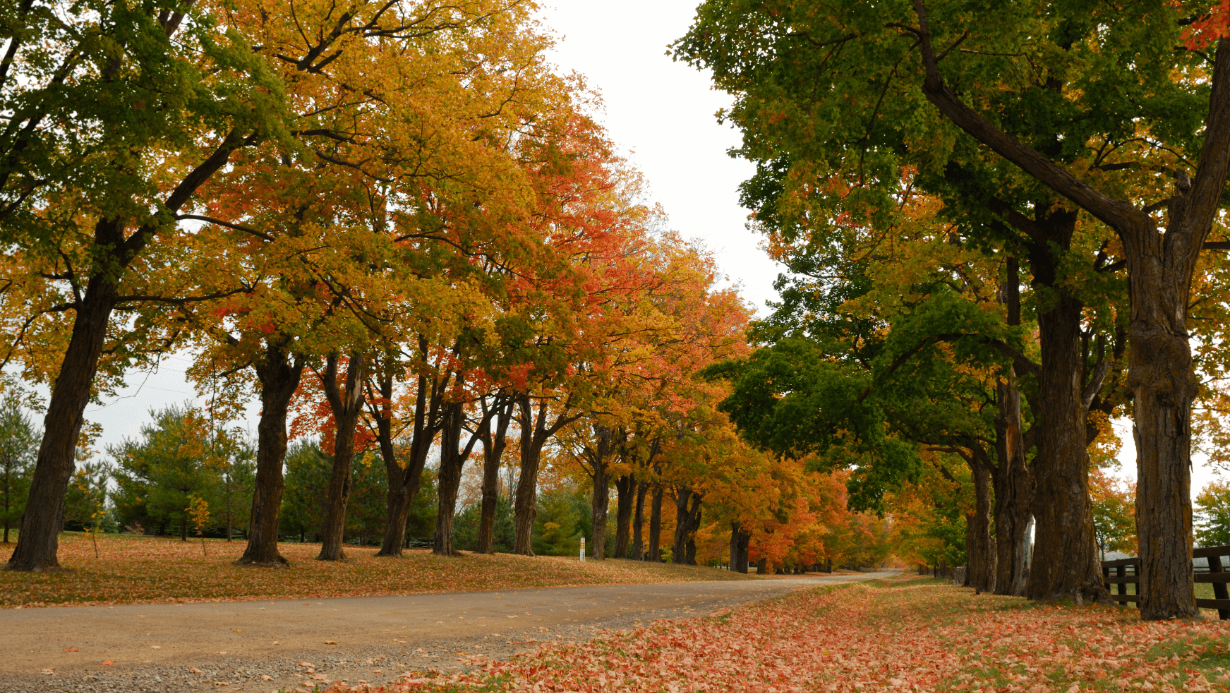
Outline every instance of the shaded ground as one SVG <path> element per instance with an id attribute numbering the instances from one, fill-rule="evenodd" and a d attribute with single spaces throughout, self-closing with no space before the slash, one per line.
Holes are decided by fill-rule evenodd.
<path id="1" fill-rule="evenodd" d="M 739 581 L 535 589 L 448 594 L 220 603 L 160 604 L 0 611 L 0 671 L 8 691 L 156 691 L 205 686 L 235 690 L 275 691 L 283 687 L 332 681 L 384 683 L 406 669 L 450 670 L 464 667 L 474 655 L 498 660 L 544 641 L 580 641 L 592 638 L 596 629 L 628 629 L 655 619 L 693 616 L 826 583 L 885 577 L 885 573 L 843 576 L 808 576 Z"/>

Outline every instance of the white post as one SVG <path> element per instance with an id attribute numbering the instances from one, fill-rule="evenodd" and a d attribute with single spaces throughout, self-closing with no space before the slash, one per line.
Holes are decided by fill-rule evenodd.
<path id="1" fill-rule="evenodd" d="M 579 561 L 584 562 L 586 558 L 586 541 L 584 537 L 580 537 Z"/>

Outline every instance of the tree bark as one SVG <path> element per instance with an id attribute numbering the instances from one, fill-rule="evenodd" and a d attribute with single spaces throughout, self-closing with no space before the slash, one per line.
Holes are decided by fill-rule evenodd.
<path id="1" fill-rule="evenodd" d="M 993 591 L 996 577 L 995 568 L 995 542 L 991 536 L 991 507 L 992 503 L 990 478 L 991 474 L 989 467 L 976 459 L 970 466 L 974 480 L 975 504 L 972 514 L 967 515 L 967 583 L 978 593 Z"/>
<path id="2" fill-rule="evenodd" d="M 614 553 L 614 558 L 627 558 L 630 544 L 630 529 L 636 484 L 630 472 L 615 480 L 615 487 L 617 491 L 616 538 Z"/>
<path id="3" fill-rule="evenodd" d="M 290 401 L 299 384 L 305 364 L 300 358 L 292 359 L 286 344 L 280 341 L 270 341 L 266 346 L 262 359 L 254 365 L 261 388 L 261 415 L 258 424 L 257 466 L 247 544 L 244 553 L 236 564 L 257 566 L 286 567 L 290 564 L 278 551 L 278 536 L 279 518 L 284 487 L 283 467 L 287 443 L 286 423 Z"/>
<path id="4" fill-rule="evenodd" d="M 460 451 L 462 428 L 464 421 L 463 405 L 459 403 L 450 403 L 445 405 L 441 435 L 439 472 L 437 478 L 437 492 L 438 500 L 433 549 L 435 555 L 453 556 L 458 554 L 453 545 L 453 519 L 455 515 L 458 492 L 465 460 Z"/>
<path id="5" fill-rule="evenodd" d="M 536 418 L 528 395 L 523 395 L 519 400 L 520 448 L 520 464 L 514 509 L 515 525 L 514 554 L 534 556 L 532 548 L 533 523 L 536 513 L 537 480 L 541 450 L 541 446 L 538 442 L 541 429 L 544 425 L 545 415 L 542 410 L 546 405 L 542 404 Z"/>
<path id="6" fill-rule="evenodd" d="M 499 493 L 499 473 L 503 455 L 507 442 L 506 434 L 512 417 L 512 402 L 502 395 L 497 395 L 494 399 L 492 407 L 497 410 L 494 418 L 495 430 L 489 424 L 481 428 L 484 447 L 484 466 L 477 552 L 487 554 L 495 554 L 494 532 Z"/>
<path id="7" fill-rule="evenodd" d="M 996 539 L 996 568 L 995 593 L 1001 595 L 1024 596 L 1026 572 L 1025 553 L 1029 537 L 1027 531 L 1032 518 L 1033 479 L 1027 463 L 1021 425 L 1020 393 L 1008 382 L 999 382 L 997 386 L 996 444 L 998 464 L 994 478 Z"/>
<path id="8" fill-rule="evenodd" d="M 339 355 L 335 352 L 327 357 L 325 372 L 319 376 L 336 425 L 333 463 L 322 534 L 322 548 L 316 560 L 344 561 L 344 539 L 346 510 L 351 484 L 351 469 L 353 465 L 355 430 L 363 405 L 363 381 L 364 357 L 358 353 L 352 353 L 349 358 L 344 389 L 338 386 Z"/>
<path id="9" fill-rule="evenodd" d="M 591 524 L 592 530 L 591 545 L 591 557 L 595 560 L 605 560 L 606 527 L 609 510 L 609 459 L 615 452 L 616 430 L 596 423 L 592 427 L 594 438 L 593 444 L 585 446 L 581 457 L 589 463 L 587 470 L 593 485 L 591 503 Z"/>
<path id="10" fill-rule="evenodd" d="M 1080 357 L 1082 307 L 1077 298 L 1057 291 L 1050 310 L 1040 311 L 1038 317 L 1042 357 L 1038 416 L 1041 426 L 1038 438 L 1038 456 L 1033 467 L 1036 486 L 1033 511 L 1037 521 L 1037 545 L 1026 594 L 1032 599 L 1077 598 L 1090 601 L 1102 599 L 1106 593 L 1102 583 L 1088 489 L 1088 459 L 1085 434 L 1085 409 L 1082 396 L 1083 363 Z M 1035 276 L 1048 264 L 1034 259 Z"/>
<path id="11" fill-rule="evenodd" d="M 650 487 L 645 482 L 636 482 L 636 499 L 633 524 L 632 560 L 645 561 L 645 545 L 643 535 L 645 496 Z"/>
<path id="12" fill-rule="evenodd" d="M 749 557 L 750 533 L 744 532 L 742 525 L 737 521 L 732 521 L 731 526 L 730 553 L 730 571 L 747 574 L 749 566 Z"/>
<path id="13" fill-rule="evenodd" d="M 533 522 L 536 515 L 537 483 L 542 449 L 548 439 L 560 429 L 579 418 L 579 414 L 569 414 L 571 401 L 559 403 L 560 409 L 553 423 L 548 424 L 549 408 L 547 400 L 540 397 L 536 408 L 528 393 L 519 393 L 516 398 L 518 409 L 518 420 L 521 431 L 521 458 L 514 510 L 515 520 L 515 531 L 514 554 L 533 556 L 532 543 Z"/>
<path id="14" fill-rule="evenodd" d="M 661 516 L 663 501 L 663 489 L 660 484 L 653 488 L 651 504 L 648 556 L 647 560 L 651 562 L 661 562 L 660 542 L 661 536 Z"/>
<path id="15" fill-rule="evenodd" d="M 689 486 L 681 486 L 676 489 L 676 526 L 672 554 L 672 562 L 681 565 L 694 565 L 694 543 L 689 560 L 689 541 L 700 526 L 702 510 L 701 505 L 701 495 L 694 492 Z"/>
<path id="16" fill-rule="evenodd" d="M 409 455 L 404 467 L 396 457 L 391 436 L 391 408 L 393 381 L 395 376 L 394 357 L 390 355 L 380 377 L 381 409 L 377 417 L 381 454 L 384 459 L 388 481 L 386 524 L 380 550 L 376 556 L 402 557 L 405 540 L 405 530 L 411 506 L 421 486 L 423 469 L 439 426 L 439 415 L 448 378 L 442 384 L 438 378 L 418 375 Z M 420 349 L 426 353 L 426 340 L 420 337 Z"/>
<path id="17" fill-rule="evenodd" d="M 465 420 L 465 404 L 461 402 L 452 402 L 445 405 L 441 439 L 440 468 L 438 478 L 438 508 L 433 547 L 433 554 L 450 556 L 459 554 L 453 544 L 453 530 L 457 499 L 464 466 L 479 438 L 478 430 L 487 426 L 495 412 L 490 409 L 463 448 L 462 442 Z"/>

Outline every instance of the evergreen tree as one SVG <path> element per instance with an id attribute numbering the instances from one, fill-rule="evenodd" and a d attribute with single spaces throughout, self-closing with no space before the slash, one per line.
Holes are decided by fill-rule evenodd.
<path id="1" fill-rule="evenodd" d="M 0 521 L 3 525 L 3 543 L 9 543 L 10 530 L 19 524 L 24 513 L 33 465 L 41 433 L 37 431 L 28 414 L 24 411 L 16 398 L 6 395 L 0 402 Z"/>

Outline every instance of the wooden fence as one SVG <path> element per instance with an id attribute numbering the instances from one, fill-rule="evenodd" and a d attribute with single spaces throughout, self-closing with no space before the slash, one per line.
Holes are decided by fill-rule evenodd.
<path id="1" fill-rule="evenodd" d="M 1215 599 L 1196 599 L 1197 606 L 1201 608 L 1217 609 L 1221 620 L 1230 620 L 1230 596 L 1227 585 L 1230 581 L 1230 546 L 1194 548 L 1193 558 L 1207 558 L 1208 566 L 1195 566 L 1194 583 L 1212 583 Z M 1103 580 L 1107 588 L 1112 592 L 1111 599 L 1123 603 L 1139 601 L 1139 558 L 1102 561 Z M 1135 585 L 1134 594 L 1127 594 L 1128 584 Z"/>

